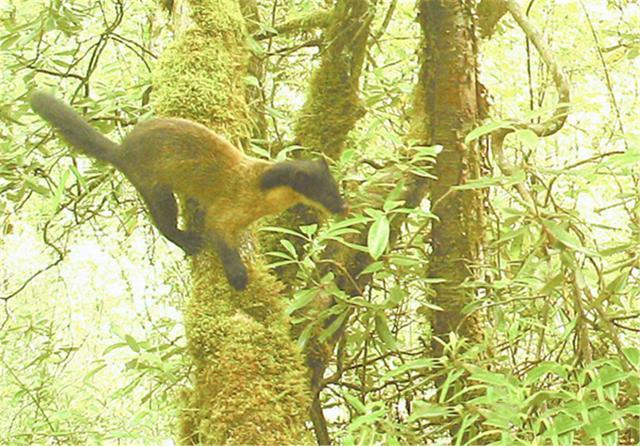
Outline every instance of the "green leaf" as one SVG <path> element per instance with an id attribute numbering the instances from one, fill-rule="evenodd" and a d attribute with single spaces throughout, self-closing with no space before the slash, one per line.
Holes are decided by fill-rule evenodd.
<path id="1" fill-rule="evenodd" d="M 622 412 L 636 417 L 640 417 L 640 404 L 635 404 L 637 405 L 632 405 L 625 408 L 624 408 Z"/>
<path id="2" fill-rule="evenodd" d="M 37 179 L 31 176 L 25 176 L 24 180 L 27 187 L 38 194 L 45 196 L 49 196 L 49 189 L 39 184 Z"/>
<path id="3" fill-rule="evenodd" d="M 90 381 L 90 379 L 106 367 L 108 365 L 103 363 L 93 369 L 84 376 L 83 380 L 85 383 Z"/>
<path id="4" fill-rule="evenodd" d="M 611 366 L 605 366 L 600 369 L 598 373 L 598 379 L 592 383 L 597 383 L 603 386 L 608 386 L 623 381 L 628 378 L 629 374 Z"/>
<path id="5" fill-rule="evenodd" d="M 563 378 L 567 378 L 568 374 L 566 367 L 560 364 L 553 362 L 543 362 L 528 372 L 528 373 L 524 381 L 527 384 L 531 384 L 536 382 L 542 377 L 547 374 L 552 373 L 558 376 Z"/>
<path id="6" fill-rule="evenodd" d="M 345 310 L 325 329 L 322 331 L 318 337 L 319 342 L 323 342 L 327 340 L 339 329 L 349 313 Z"/>
<path id="7" fill-rule="evenodd" d="M 632 347 L 628 347 L 623 349 L 623 352 L 625 356 L 632 364 L 636 364 L 636 365 L 640 364 L 640 349 Z"/>
<path id="8" fill-rule="evenodd" d="M 471 180 L 464 184 L 454 186 L 450 189 L 459 190 L 469 190 L 486 188 L 494 186 L 509 187 L 524 182 L 526 179 L 526 174 L 524 170 L 518 170 L 513 175 L 507 176 L 503 176 L 483 177 L 473 180 Z"/>
<path id="9" fill-rule="evenodd" d="M 259 79 L 254 76 L 250 75 L 246 75 L 248 76 L 245 76 L 245 83 L 250 86 L 257 88 L 260 88 L 260 84 Z"/>
<path id="10" fill-rule="evenodd" d="M 387 433 L 385 437 L 385 444 L 389 446 L 401 446 L 401 444 L 397 438 L 397 437 L 391 434 Z"/>
<path id="11" fill-rule="evenodd" d="M 351 406 L 359 413 L 361 414 L 365 414 L 367 413 L 366 406 L 356 397 L 349 392 L 345 390 L 343 390 L 343 395 L 345 399 L 349 404 Z"/>
<path id="12" fill-rule="evenodd" d="M 382 340 L 387 348 L 394 351 L 397 347 L 397 342 L 390 330 L 387 323 L 386 318 L 382 312 L 377 312 L 375 315 L 375 328 L 378 335 Z"/>
<path id="13" fill-rule="evenodd" d="M 389 262 L 394 265 L 401 266 L 415 266 L 419 265 L 424 261 L 419 258 L 406 255 L 389 255 Z"/>
<path id="14" fill-rule="evenodd" d="M 126 334 L 124 338 L 126 342 L 133 351 L 137 353 L 140 352 L 140 347 L 136 340 L 130 335 Z"/>
<path id="15" fill-rule="evenodd" d="M 615 431 L 617 427 L 614 422 L 611 413 L 603 408 L 597 408 L 589 413 L 590 422 L 583 427 L 584 431 L 592 438 L 600 438 L 606 434 Z"/>
<path id="16" fill-rule="evenodd" d="M 445 417 L 450 415 L 451 411 L 449 408 L 435 404 L 430 404 L 427 403 L 423 404 L 416 404 L 417 407 L 408 418 L 408 422 L 410 423 L 418 419 L 424 418 Z"/>
<path id="17" fill-rule="evenodd" d="M 298 338 L 297 343 L 300 349 L 303 349 L 306 345 L 308 341 L 313 333 L 315 325 L 316 324 L 308 324 L 302 332 Z"/>
<path id="18" fill-rule="evenodd" d="M 384 382 L 394 377 L 413 370 L 429 369 L 434 367 L 441 362 L 436 358 L 421 358 L 402 365 L 386 373 L 381 377 L 381 381 Z"/>
<path id="19" fill-rule="evenodd" d="M 54 211 L 58 211 L 66 185 L 67 182 L 70 175 L 70 170 L 66 170 L 63 174 L 57 187 L 54 193 L 52 200 L 52 206 Z"/>
<path id="20" fill-rule="evenodd" d="M 514 132 L 514 136 L 515 134 L 525 145 L 529 145 L 531 146 L 537 144 L 539 140 L 539 138 L 537 134 L 531 130 L 527 129 L 519 129 Z"/>
<path id="21" fill-rule="evenodd" d="M 472 415 L 466 415 L 462 421 L 462 423 L 457 433 L 456 438 L 455 446 L 461 446 L 462 442 L 468 427 L 474 424 L 480 417 L 480 415 L 474 414 Z M 470 443 L 465 443 L 468 444 Z"/>
<path id="22" fill-rule="evenodd" d="M 10 34 L 4 37 L 1 44 L 0 45 L 0 49 L 2 50 L 6 50 L 12 47 L 13 45 L 21 36 L 18 32 L 14 34 Z"/>
<path id="23" fill-rule="evenodd" d="M 392 200 L 388 198 L 384 203 L 383 205 L 383 209 L 386 213 L 387 212 L 391 211 L 399 207 L 403 204 L 404 204 L 404 200 Z"/>
<path id="24" fill-rule="evenodd" d="M 285 120 L 287 117 L 283 112 L 275 108 L 267 106 L 265 106 L 265 110 L 269 116 L 279 119 Z"/>
<path id="25" fill-rule="evenodd" d="M 314 288 L 297 291 L 294 295 L 294 299 L 287 308 L 286 313 L 290 315 L 297 310 L 304 307 L 310 303 L 317 295 L 319 291 L 318 288 Z"/>
<path id="26" fill-rule="evenodd" d="M 371 226 L 369 231 L 367 244 L 369 253 L 374 260 L 376 260 L 383 254 L 387 247 L 389 239 L 390 227 L 388 219 L 385 215 L 380 215 Z"/>
<path id="27" fill-rule="evenodd" d="M 554 290 L 562 284 L 564 279 L 564 276 L 561 272 L 550 279 L 549 280 L 540 291 L 540 294 L 549 295 L 550 295 L 553 290 Z"/>
<path id="28" fill-rule="evenodd" d="M 629 270 L 625 268 L 623 271 L 610 282 L 607 284 L 606 289 L 610 294 L 618 294 L 626 287 L 630 274 Z"/>
<path id="29" fill-rule="evenodd" d="M 353 420 L 349 426 L 349 430 L 355 430 L 362 426 L 370 426 L 383 417 L 385 412 L 384 407 L 368 414 L 359 416 Z M 371 440 L 364 442 L 360 441 L 359 445 L 367 444 L 372 446 L 377 444 L 372 437 Z M 370 433 L 375 437 L 375 431 Z M 363 434 L 367 434 L 364 431 Z M 361 438 L 362 441 L 362 435 Z"/>
<path id="30" fill-rule="evenodd" d="M 548 401 L 563 399 L 564 395 L 558 392 L 546 391 L 540 391 L 532 394 L 524 403 L 524 407 L 531 408 L 535 409 Z"/>
<path id="31" fill-rule="evenodd" d="M 103 356 L 107 354 L 116 349 L 124 347 L 128 344 L 120 342 L 111 345 L 104 349 L 104 350 L 102 353 Z"/>
<path id="32" fill-rule="evenodd" d="M 72 164 L 68 167 L 70 167 L 71 171 L 78 182 L 79 182 L 83 189 L 87 189 L 87 184 L 85 179 L 83 175 L 80 172 L 75 165 Z"/>
<path id="33" fill-rule="evenodd" d="M 479 127 L 469 132 L 465 138 L 465 144 L 470 144 L 468 143 L 483 136 L 493 132 L 495 130 L 502 128 L 514 128 L 511 122 L 504 121 L 492 121 Z"/>
<path id="34" fill-rule="evenodd" d="M 493 386 L 500 387 L 507 386 L 511 387 L 512 386 L 507 375 L 502 374 L 488 371 L 483 369 L 475 369 L 471 374 L 470 378 Z"/>
<path id="35" fill-rule="evenodd" d="M 259 231 L 270 232 L 274 232 L 287 234 L 289 235 L 298 237 L 304 240 L 306 240 L 306 238 L 301 234 L 292 230 L 286 228 L 269 226 L 267 226 L 259 228 Z"/>
<path id="36" fill-rule="evenodd" d="M 483 306 L 484 302 L 481 300 L 474 300 L 462 307 L 461 313 L 464 315 L 470 314 L 472 312 Z"/>
<path id="37" fill-rule="evenodd" d="M 362 275 L 372 273 L 379 271 L 384 268 L 384 263 L 381 261 L 377 261 L 368 265 L 359 275 Z"/>
<path id="38" fill-rule="evenodd" d="M 610 157 L 601 164 L 609 168 L 614 169 L 618 167 L 623 167 L 636 165 L 640 160 L 640 150 L 636 149 L 631 149 L 622 154 L 614 155 Z"/>
<path id="39" fill-rule="evenodd" d="M 287 251 L 291 254 L 292 258 L 297 258 L 297 253 L 294 246 L 289 240 L 285 239 L 281 239 L 280 242 Z"/>
<path id="40" fill-rule="evenodd" d="M 567 415 L 560 413 L 554 420 L 552 425 L 552 429 L 559 435 L 566 434 L 575 430 L 582 426 L 582 423 Z"/>
<path id="41" fill-rule="evenodd" d="M 403 289 L 398 286 L 393 286 L 389 291 L 389 296 L 383 304 L 383 308 L 392 308 L 397 306 L 403 301 L 407 294 Z"/>
<path id="42" fill-rule="evenodd" d="M 300 229 L 305 235 L 310 236 L 316 233 L 318 228 L 318 224 L 309 224 L 311 225 L 306 225 L 300 226 Z"/>
<path id="43" fill-rule="evenodd" d="M 554 221 L 548 220 L 543 220 L 542 223 L 561 244 L 567 247 L 576 251 L 584 253 L 590 255 L 595 255 L 597 254 L 588 249 L 584 247 L 578 238 L 572 234 L 567 231 Z"/>

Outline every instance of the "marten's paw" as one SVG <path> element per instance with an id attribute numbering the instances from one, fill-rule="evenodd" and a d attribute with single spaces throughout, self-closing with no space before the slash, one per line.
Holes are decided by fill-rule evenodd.
<path id="1" fill-rule="evenodd" d="M 188 255 L 194 255 L 201 251 L 203 246 L 203 240 L 202 236 L 194 232 L 184 232 L 182 236 L 181 235 L 180 245 L 184 252 Z"/>
<path id="2" fill-rule="evenodd" d="M 232 287 L 238 291 L 242 291 L 247 288 L 248 280 L 248 273 L 246 267 L 242 264 L 238 264 L 229 268 L 225 271 L 228 280 Z"/>

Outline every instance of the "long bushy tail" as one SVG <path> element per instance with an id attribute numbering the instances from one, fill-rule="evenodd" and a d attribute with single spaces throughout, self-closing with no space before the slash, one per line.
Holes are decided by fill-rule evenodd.
<path id="1" fill-rule="evenodd" d="M 77 113 L 70 107 L 50 94 L 38 91 L 32 94 L 30 101 L 32 109 L 58 130 L 66 141 L 75 148 L 92 157 L 117 165 L 120 158 L 120 146 L 104 136 L 91 126 Z"/>

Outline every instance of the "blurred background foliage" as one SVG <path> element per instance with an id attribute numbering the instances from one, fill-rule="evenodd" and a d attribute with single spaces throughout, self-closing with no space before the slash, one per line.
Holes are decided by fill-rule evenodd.
<path id="1" fill-rule="evenodd" d="M 429 254 L 429 206 L 414 214 L 403 232 L 404 243 L 389 244 L 389 227 L 395 216 L 406 212 L 396 194 L 376 196 L 408 169 L 427 176 L 417 168 L 436 153 L 429 147 L 406 156 L 412 97 L 418 71 L 416 49 L 420 39 L 414 0 L 379 0 L 362 82 L 365 111 L 334 170 L 354 207 L 352 219 L 293 229 L 304 242 L 302 251 L 284 239 L 278 252 L 266 253 L 274 266 L 295 265 L 290 307 L 301 345 L 323 320 L 336 318 L 320 335 L 328 338 L 350 316 L 323 394 L 324 410 L 335 438 L 342 444 L 449 444 L 462 444 L 463 435 L 451 435 L 450 425 L 482 425 L 483 433 L 468 444 L 630 444 L 638 440 L 640 364 L 640 211 L 637 176 L 640 159 L 640 6 L 632 1 L 537 0 L 529 13 L 569 75 L 573 94 L 571 116 L 561 133 L 542 140 L 524 131 L 511 139 L 505 153 L 522 169 L 519 178 L 501 178 L 489 156 L 484 162 L 487 176 L 473 186 L 487 189 L 487 243 L 473 283 L 478 298 L 465 312 L 486 315 L 485 343 L 472 346 L 453 336 L 442 359 L 424 357 L 431 339 L 427 314 L 440 310 L 430 302 L 430 281 L 424 277 Z M 0 305 L 0 442 L 8 444 L 170 444 L 177 418 L 178 392 L 190 381 L 180 309 L 189 288 L 189 273 L 180 251 L 160 237 L 144 214 L 141 201 L 120 173 L 71 152 L 29 108 L 25 98 L 35 87 L 49 89 L 81 110 L 97 128 L 119 141 L 136 122 L 150 117 L 151 74 L 157 57 L 172 37 L 169 17 L 155 1 L 5 0 L 0 6 Z M 247 78 L 248 83 L 261 88 L 269 133 L 251 144 L 252 155 L 268 158 L 292 142 L 294 120 L 303 103 L 311 69 L 318 60 L 315 30 L 252 41 L 252 50 L 267 62 L 265 79 Z M 552 79 L 511 19 L 503 19 L 492 37 L 482 41 L 480 78 L 490 94 L 493 117 L 524 116 L 539 120 L 539 110 L 553 107 Z M 331 276 L 318 277 L 316 265 L 329 240 L 340 240 L 371 223 L 367 246 L 354 247 L 372 255 L 365 273 L 375 276 L 359 298 L 349 298 L 334 285 Z M 280 24 L 328 5 L 321 0 L 262 0 L 258 34 L 271 32 Z M 511 186 L 521 181 L 555 218 L 542 221 L 521 205 Z M 299 309 L 330 295 L 338 302 L 327 313 L 295 318 Z M 475 397 L 462 406 L 447 403 L 470 391 Z M 462 374 L 470 376 L 471 386 L 455 386 Z M 558 242 L 550 248 L 543 241 L 550 232 Z"/>

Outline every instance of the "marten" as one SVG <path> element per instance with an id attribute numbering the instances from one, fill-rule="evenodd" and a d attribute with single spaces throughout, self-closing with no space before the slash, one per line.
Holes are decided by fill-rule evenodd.
<path id="1" fill-rule="evenodd" d="M 71 146 L 94 158 L 109 163 L 123 173 L 141 195 L 158 230 L 188 255 L 193 255 L 206 247 L 213 248 L 221 260 L 227 280 L 237 290 L 244 290 L 248 283 L 248 274 L 239 254 L 238 247 L 242 230 L 261 217 L 281 212 L 297 204 L 309 205 L 326 213 L 345 214 L 348 208 L 324 160 L 310 161 L 296 160 L 273 162 L 247 156 L 221 136 L 202 125 L 189 120 L 173 118 L 157 118 L 138 123 L 119 145 L 103 136 L 71 108 L 51 95 L 43 92 L 34 92 L 30 99 L 33 110 L 51 124 Z M 174 193 L 187 200 L 194 200 L 204 216 L 204 234 L 177 228 L 178 207 Z"/>

